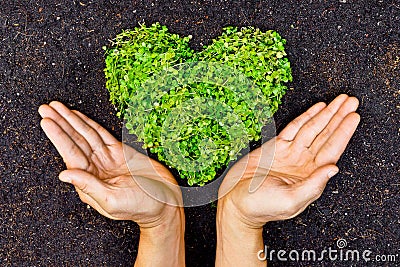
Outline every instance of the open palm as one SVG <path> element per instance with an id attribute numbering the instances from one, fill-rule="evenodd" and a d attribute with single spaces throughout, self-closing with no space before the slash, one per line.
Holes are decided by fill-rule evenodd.
<path id="1" fill-rule="evenodd" d="M 174 203 L 179 206 L 180 194 L 169 185 L 177 184 L 172 175 L 164 166 L 120 142 L 102 127 L 78 111 L 72 111 L 59 102 L 52 102 L 48 105 L 43 105 L 39 108 L 39 112 L 42 117 L 41 125 L 46 134 L 60 153 L 67 167 L 60 175 L 61 180 L 73 184 L 82 201 L 88 204 L 103 215 L 112 219 L 136 221 L 140 226 L 151 226 L 159 223 L 166 212 L 174 207 L 163 203 Z"/>
<path id="2" fill-rule="evenodd" d="M 327 106 L 323 103 L 318 103 L 293 121 L 276 137 L 250 153 L 233 166 L 225 178 L 220 190 L 226 190 L 238 181 L 232 190 L 223 198 L 219 202 L 219 208 L 232 211 L 244 222 L 255 227 L 260 227 L 269 221 L 280 220 L 291 218 L 299 214 L 311 203 L 320 197 L 329 179 L 339 171 L 336 164 L 345 149 L 359 122 L 360 118 L 355 112 L 358 106 L 357 98 L 340 95 Z"/>

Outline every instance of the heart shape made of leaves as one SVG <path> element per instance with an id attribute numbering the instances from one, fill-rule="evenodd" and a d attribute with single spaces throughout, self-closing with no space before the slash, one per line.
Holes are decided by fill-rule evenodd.
<path id="1" fill-rule="evenodd" d="M 142 25 L 132 30 L 124 31 L 113 40 L 110 48 L 106 48 L 106 86 L 110 94 L 110 99 L 117 108 L 119 117 L 124 116 L 126 129 L 144 143 L 144 147 L 157 155 L 158 160 L 177 170 L 182 178 L 186 178 L 189 185 L 202 185 L 214 179 L 218 172 L 228 166 L 250 142 L 260 140 L 262 127 L 277 110 L 281 100 L 287 89 L 284 84 L 292 80 L 291 69 L 284 48 L 286 41 L 275 31 L 264 32 L 252 27 L 242 28 L 228 27 L 224 29 L 222 35 L 199 52 L 195 52 L 188 46 L 191 36 L 183 37 L 170 33 L 166 27 L 156 23 L 149 27 Z"/>

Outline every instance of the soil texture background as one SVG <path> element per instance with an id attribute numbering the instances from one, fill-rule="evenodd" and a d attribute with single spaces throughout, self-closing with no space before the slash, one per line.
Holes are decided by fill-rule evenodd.
<path id="1" fill-rule="evenodd" d="M 255 26 L 264 30 L 275 29 L 287 40 L 286 50 L 292 65 L 294 79 L 275 118 L 279 130 L 311 105 L 319 101 L 330 101 L 337 95 L 344 92 L 360 99 L 361 123 L 339 164 L 341 172 L 330 181 L 322 197 L 299 216 L 289 221 L 269 223 L 265 226 L 264 237 L 269 249 L 299 250 L 310 249 L 321 251 L 330 247 L 337 249 L 337 239 L 347 240 L 347 249 L 371 250 L 373 255 L 397 255 L 396 262 L 282 262 L 275 259 L 269 266 L 400 266 L 400 165 L 399 155 L 400 131 L 400 0 L 370 1 L 340 0 L 334 1 L 237 1 L 231 0 L 177 1 L 127 1 L 105 0 L 33 1 L 0 1 L 0 266 L 133 266 L 138 244 L 139 232 L 136 223 L 110 221 L 80 202 L 72 187 L 58 181 L 57 176 L 65 167 L 60 156 L 40 128 L 37 110 L 41 104 L 57 100 L 86 113 L 121 139 L 121 121 L 115 116 L 116 112 L 109 102 L 103 71 L 105 66 L 103 46 L 124 29 L 132 28 L 143 22 L 149 24 L 156 22 L 167 25 L 171 32 L 193 36 L 191 46 L 198 50 L 220 34 L 224 26 Z M 186 242 L 188 266 L 214 266 L 216 244 L 215 207 L 207 206 L 186 209 Z"/>

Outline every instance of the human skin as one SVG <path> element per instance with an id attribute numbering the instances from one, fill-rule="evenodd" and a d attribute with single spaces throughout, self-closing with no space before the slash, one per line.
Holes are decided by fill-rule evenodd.
<path id="1" fill-rule="evenodd" d="M 302 212 L 307 206 L 320 197 L 329 179 L 336 174 L 339 170 L 336 164 L 354 133 L 360 121 L 360 117 L 356 112 L 359 103 L 356 98 L 345 95 L 340 95 L 328 105 L 319 102 L 293 121 L 276 137 L 265 143 L 259 148 L 253 151 L 236 163 L 227 174 L 220 189 L 224 196 L 218 201 L 217 212 L 217 241 L 216 266 L 265 266 L 267 262 L 258 260 L 257 253 L 264 248 L 262 233 L 263 226 L 268 222 L 293 218 Z M 255 179 L 260 186 L 254 191 L 251 184 Z"/>
<path id="2" fill-rule="evenodd" d="M 185 220 L 182 205 L 181 193 L 177 191 L 176 182 L 171 173 L 159 163 L 131 148 L 122 144 L 101 126 L 78 111 L 72 111 L 59 102 L 51 102 L 50 104 L 40 106 L 39 113 L 42 118 L 41 127 L 61 155 L 68 169 L 60 173 L 59 179 L 74 186 L 81 200 L 95 209 L 101 214 L 111 219 L 118 220 L 130 220 L 136 222 L 140 228 L 140 239 L 138 253 L 135 266 L 185 266 L 184 230 Z M 156 199 L 144 191 L 137 183 L 138 179 L 148 185 L 146 189 L 155 191 L 150 192 Z"/>
<path id="3" fill-rule="evenodd" d="M 329 179 L 339 171 L 336 164 L 359 123 L 360 117 L 355 112 L 358 106 L 358 99 L 341 94 L 328 107 L 323 103 L 318 103 L 288 125 L 278 136 L 247 155 L 232 167 L 225 178 L 220 190 L 224 196 L 218 201 L 217 216 L 217 243 L 216 266 L 264 266 L 266 262 L 258 261 L 257 252 L 263 249 L 262 228 L 266 222 L 292 218 L 300 213 L 321 195 Z M 141 233 L 136 266 L 184 266 L 184 216 L 180 192 L 176 192 L 176 182 L 170 172 L 160 164 L 118 141 L 102 127 L 78 111 L 71 111 L 59 102 L 53 102 L 38 109 L 43 118 L 41 125 L 46 134 L 56 147 L 66 163 L 67 169 L 60 174 L 59 179 L 74 185 L 82 201 L 90 205 L 106 217 L 117 220 L 132 220 L 139 224 Z M 152 198 L 135 182 L 139 179 L 146 184 L 151 184 L 146 189 L 151 191 Z M 252 181 L 258 181 L 259 187 L 254 191 L 251 185 Z M 172 203 L 176 205 L 168 205 L 163 203 Z"/>

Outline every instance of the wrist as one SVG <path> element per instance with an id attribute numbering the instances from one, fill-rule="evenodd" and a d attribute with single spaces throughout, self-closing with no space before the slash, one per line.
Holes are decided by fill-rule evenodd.
<path id="1" fill-rule="evenodd" d="M 138 254 L 135 266 L 184 266 L 185 256 L 184 238 L 185 224 L 184 214 L 182 208 L 175 208 L 175 212 L 170 213 L 161 220 L 158 224 L 151 226 L 140 226 L 140 238 Z"/>
<path id="2" fill-rule="evenodd" d="M 217 211 L 217 243 L 216 266 L 265 266 L 265 262 L 259 260 L 257 256 L 259 251 L 264 248 L 262 233 L 263 229 L 262 226 L 254 226 L 250 224 L 237 212 L 236 208 L 229 205 L 225 202 L 227 200 L 220 199 Z"/>
<path id="3" fill-rule="evenodd" d="M 160 238 L 167 234 L 172 233 L 176 235 L 179 229 L 178 233 L 184 232 L 185 224 L 185 220 L 183 208 L 167 206 L 162 214 L 154 221 L 150 223 L 143 224 L 139 224 L 141 234 L 146 235 L 153 238 Z"/>

